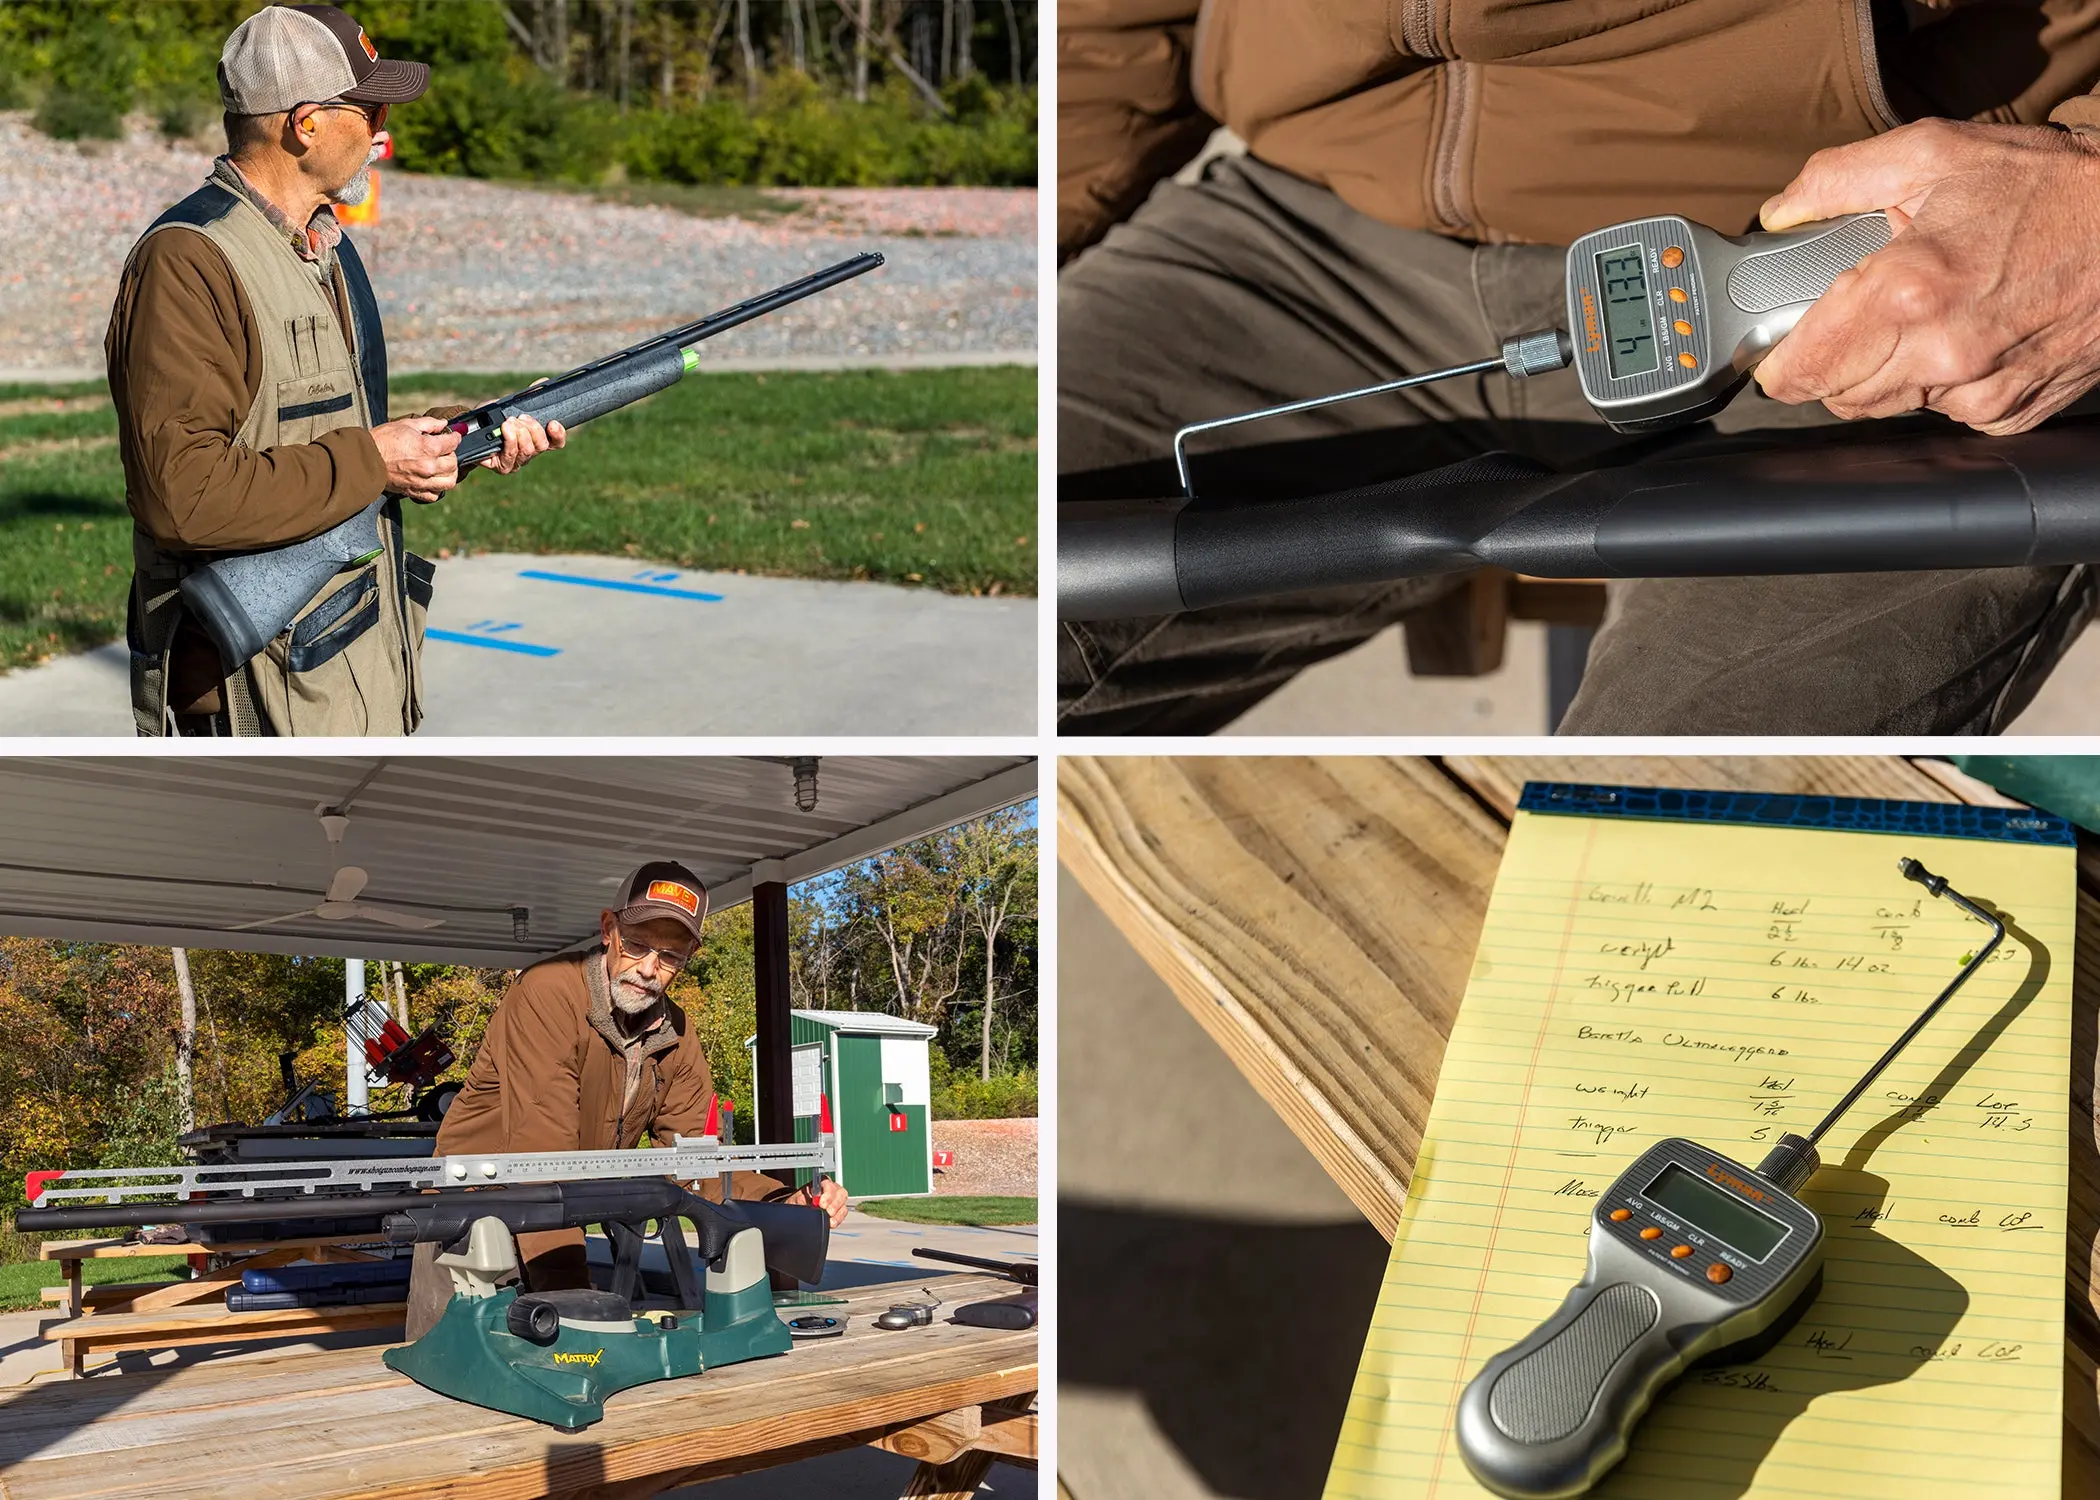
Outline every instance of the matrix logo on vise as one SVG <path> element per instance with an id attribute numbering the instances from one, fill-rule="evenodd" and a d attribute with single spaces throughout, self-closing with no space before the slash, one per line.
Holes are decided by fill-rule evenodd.
<path id="1" fill-rule="evenodd" d="M 694 891 L 673 881 L 657 880 L 650 883 L 644 899 L 663 902 L 677 906 L 694 915 L 699 913 L 699 897 Z"/>
<path id="2" fill-rule="evenodd" d="M 554 1363 L 564 1365 L 580 1364 L 595 1367 L 599 1362 L 604 1352 L 602 1348 L 584 1353 L 553 1353 L 550 1357 Z"/>
<path id="3" fill-rule="evenodd" d="M 1707 1175 L 1726 1186 L 1731 1187 L 1758 1202 L 1766 1202 L 1768 1195 L 1731 1174 L 1721 1169 L 1718 1165 L 1710 1164 L 1706 1170 Z"/>

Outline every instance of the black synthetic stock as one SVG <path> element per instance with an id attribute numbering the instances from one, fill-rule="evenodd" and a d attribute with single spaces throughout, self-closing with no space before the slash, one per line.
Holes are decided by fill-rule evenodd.
<path id="1" fill-rule="evenodd" d="M 305 541 L 274 549 L 221 556 L 189 572 L 178 585 L 184 604 L 218 649 L 229 675 L 258 654 L 345 566 L 381 549 L 379 522 L 385 502 L 382 498 L 332 529 Z"/>
<path id="2" fill-rule="evenodd" d="M 1171 569 L 1172 597 L 1190 609 L 1327 586 L 1376 583 L 1492 565 L 1545 578 L 1736 576 L 2052 565 L 2100 561 L 2100 424 L 2083 419 L 2004 439 L 1960 432 L 1757 450 L 1556 475 L 1508 455 L 1493 455 L 1386 484 L 1303 499 L 1230 508 L 1187 506 L 1172 512 L 1172 526 L 1133 524 L 1130 506 L 1060 505 L 1059 615 L 1074 620 L 1172 611 L 1160 581 Z M 1067 548 L 1084 566 L 1066 568 Z"/>
<path id="3" fill-rule="evenodd" d="M 883 255 L 868 251 L 580 367 L 544 383 L 519 391 L 458 417 L 452 425 L 463 434 L 455 455 L 462 468 L 502 450 L 501 423 L 512 415 L 529 415 L 571 427 L 637 400 L 678 380 L 683 372 L 682 350 L 885 264 Z"/>

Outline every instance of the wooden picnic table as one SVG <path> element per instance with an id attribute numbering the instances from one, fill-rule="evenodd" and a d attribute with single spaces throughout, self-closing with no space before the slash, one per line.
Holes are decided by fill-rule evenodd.
<path id="1" fill-rule="evenodd" d="M 0 1495 L 9 1500 L 54 1500 L 91 1493 L 101 1500 L 217 1500 L 232 1494 L 248 1500 L 426 1500 L 497 1500 L 546 1495 L 618 1500 L 870 1443 L 921 1461 L 906 1494 L 931 1500 L 971 1496 L 995 1458 L 1032 1466 L 1036 1456 L 1037 1335 L 946 1324 L 889 1333 L 870 1321 L 894 1302 L 917 1299 L 924 1273 L 912 1280 L 844 1291 L 846 1306 L 810 1309 L 851 1318 L 844 1335 L 800 1344 L 788 1354 L 631 1389 L 609 1398 L 604 1421 L 576 1435 L 429 1392 L 381 1363 L 382 1347 L 234 1359 L 0 1391 Z M 1012 1293 L 1012 1284 L 989 1276 L 954 1276 L 938 1283 L 949 1304 Z"/>
<path id="2" fill-rule="evenodd" d="M 223 1306 L 224 1293 L 239 1285 L 244 1270 L 277 1268 L 303 1260 L 316 1263 L 374 1261 L 382 1256 L 350 1246 L 372 1246 L 373 1234 L 202 1245 L 138 1243 L 114 1237 L 43 1242 L 38 1258 L 60 1261 L 67 1273 L 65 1288 L 46 1288 L 45 1299 L 60 1291 L 68 1320 L 44 1327 L 42 1338 L 61 1344 L 63 1365 L 72 1377 L 81 1378 L 90 1352 L 152 1349 L 365 1330 L 401 1324 L 405 1316 L 405 1301 L 257 1312 L 235 1313 Z M 188 1281 L 104 1284 L 84 1290 L 82 1272 L 85 1260 L 154 1257 L 184 1255 L 208 1262 Z"/>
<path id="3" fill-rule="evenodd" d="M 1233 1062 L 1387 1239 L 1394 1233 L 1451 1027 L 1464 991 L 1516 799 L 1527 779 L 1791 792 L 2017 805 L 1941 762 L 1890 757 L 1587 756 L 1379 757 L 1064 757 L 1058 776 L 1059 858 Z M 2095 1050 L 2100 1047 L 2100 861 L 2081 850 L 2074 988 L 2064 1463 L 2064 1495 L 2100 1495 L 2100 1401 L 2095 1401 L 2100 1312 L 2093 1276 L 2100 1234 L 2100 1156 L 2094 1125 Z"/>

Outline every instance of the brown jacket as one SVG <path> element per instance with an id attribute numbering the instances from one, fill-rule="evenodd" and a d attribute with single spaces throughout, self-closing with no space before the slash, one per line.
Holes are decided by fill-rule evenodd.
<path id="1" fill-rule="evenodd" d="M 635 1044 L 626 1044 L 615 1022 L 605 982 L 602 947 L 584 954 L 546 960 L 524 971 L 497 1005 L 464 1087 L 447 1111 L 435 1145 L 438 1154 L 626 1149 L 650 1134 L 658 1146 L 671 1146 L 676 1135 L 701 1136 L 715 1091 L 707 1060 L 683 1010 L 668 999 Z M 519 1248 L 531 1286 L 585 1285 L 581 1229 L 519 1235 Z M 737 1173 L 733 1185 L 737 1199 L 784 1197 L 793 1189 L 760 1173 Z M 700 1195 L 719 1202 L 720 1183 L 707 1183 Z"/>
<path id="2" fill-rule="evenodd" d="M 1760 203 L 1787 183 L 1810 154 L 1925 116 L 2036 123 L 2100 83 L 2100 0 L 1940 0 L 1930 9 L 1883 0 L 1508 0 L 1061 0 L 1058 10 L 1059 255 L 1089 245 L 1198 151 L 1216 122 L 1229 126 L 1259 159 L 1331 188 L 1356 209 L 1385 222 L 1473 241 L 1563 244 L 1604 224 L 1661 212 L 1678 212 L 1732 234 L 1752 226 Z M 2061 123 L 2081 123 L 2092 108 L 2082 100 Z"/>

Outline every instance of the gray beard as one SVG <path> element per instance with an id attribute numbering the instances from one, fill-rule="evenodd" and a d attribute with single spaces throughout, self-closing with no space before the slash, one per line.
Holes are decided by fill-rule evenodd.
<path id="1" fill-rule="evenodd" d="M 652 988 L 630 976 L 609 981 L 609 994 L 614 1007 L 626 1016 L 637 1016 L 647 1012 L 659 1002 L 665 992 L 662 984 Z"/>
<path id="2" fill-rule="evenodd" d="M 371 163 L 367 162 L 348 183 L 329 194 L 330 202 L 345 206 L 356 206 L 361 204 L 369 197 L 371 181 Z"/>
<path id="3" fill-rule="evenodd" d="M 381 158 L 381 145 L 375 141 L 371 149 L 366 162 L 349 182 L 328 195 L 331 202 L 347 206 L 356 206 L 364 202 L 370 194 L 372 166 Z"/>

